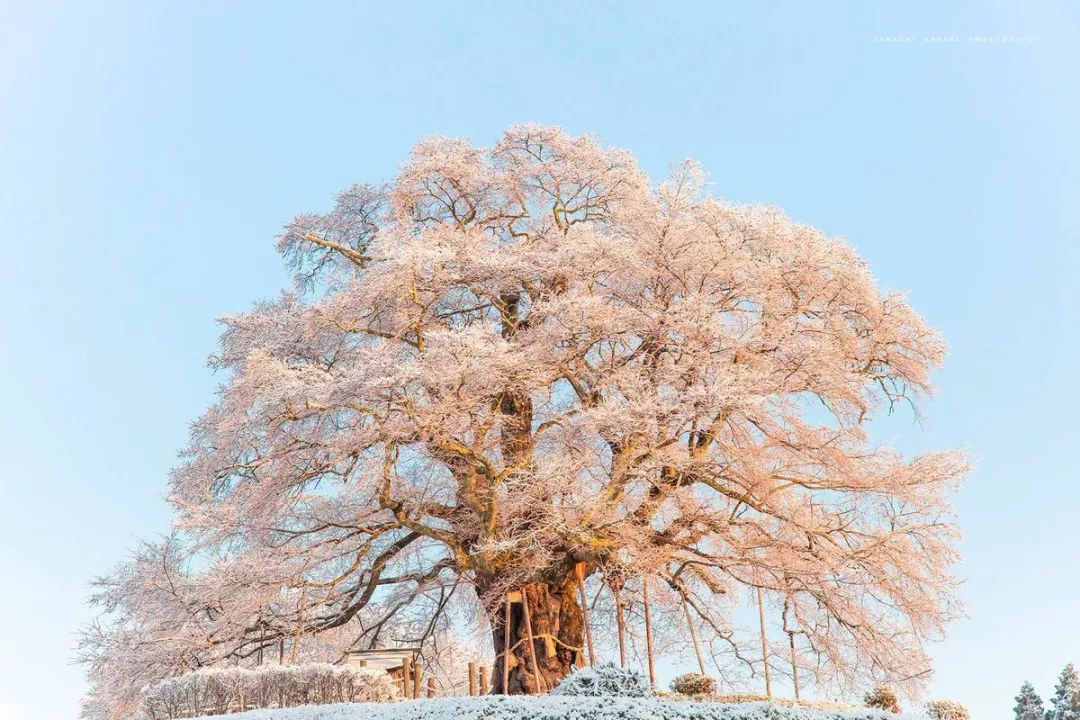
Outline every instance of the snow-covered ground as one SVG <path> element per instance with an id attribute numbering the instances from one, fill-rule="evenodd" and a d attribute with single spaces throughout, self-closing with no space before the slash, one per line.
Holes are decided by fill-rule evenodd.
<path id="1" fill-rule="evenodd" d="M 217 717 L 229 720 L 904 720 L 913 718 L 870 709 L 851 712 L 826 711 L 784 707 L 765 702 L 733 704 L 681 701 L 656 698 L 530 696 L 488 696 L 484 697 L 460 697 L 390 703 L 352 703 L 279 709 L 266 709 Z"/>

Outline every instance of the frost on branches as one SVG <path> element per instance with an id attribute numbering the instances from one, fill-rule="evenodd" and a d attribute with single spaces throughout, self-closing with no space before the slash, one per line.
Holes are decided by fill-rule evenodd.
<path id="1" fill-rule="evenodd" d="M 630 154 L 554 128 L 518 125 L 489 150 L 441 136 L 419 142 L 392 183 L 346 189 L 328 214 L 299 216 L 282 232 L 280 249 L 297 274 L 295 290 L 227 319 L 213 366 L 225 380 L 218 400 L 194 426 L 190 445 L 170 480 L 178 537 L 145 549 L 100 584 L 96 600 L 112 613 L 84 645 L 101 717 L 122 717 L 122 694 L 198 666 L 240 663 L 283 649 L 286 659 L 339 659 L 347 649 L 439 640 L 448 627 L 474 627 L 495 654 L 504 652 L 504 594 L 524 589 L 539 657 L 539 684 L 527 660 L 521 603 L 511 606 L 508 692 L 523 693 L 554 687 L 580 659 L 584 642 L 574 567 L 581 562 L 589 597 L 620 591 L 633 634 L 642 581 L 648 578 L 662 647 L 677 648 L 686 634 L 683 602 L 708 653 L 751 664 L 755 642 L 732 623 L 739 592 L 758 587 L 796 640 L 801 681 L 918 684 L 929 672 L 923 647 L 957 611 L 950 567 L 956 557 L 949 494 L 968 470 L 964 456 L 951 450 L 910 458 L 871 442 L 864 426 L 873 413 L 917 405 L 931 390 L 929 374 L 942 360 L 945 345 L 899 295 L 883 293 L 854 249 L 769 207 L 731 205 L 706 195 L 702 170 L 687 162 L 660 184 L 650 184 Z M 590 616 L 598 643 L 611 642 L 614 603 L 604 600 Z M 496 662 L 495 692 L 504 690 Z"/>

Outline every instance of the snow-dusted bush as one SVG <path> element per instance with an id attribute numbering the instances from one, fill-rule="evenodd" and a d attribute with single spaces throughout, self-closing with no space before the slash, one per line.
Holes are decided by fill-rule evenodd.
<path id="1" fill-rule="evenodd" d="M 704 695 L 713 695 L 716 691 L 716 682 L 712 677 L 699 673 L 690 672 L 675 677 L 671 684 L 672 691 L 681 695 L 695 696 Z"/>
<path id="2" fill-rule="evenodd" d="M 833 713 L 848 713 L 860 711 L 864 706 L 833 700 L 811 699 L 798 699 L 779 697 L 770 697 L 759 693 L 717 693 L 710 695 L 688 695 L 666 690 L 658 690 L 653 693 L 653 697 L 673 701 L 682 701 L 705 702 L 725 704 L 760 703 L 767 703 L 788 708 L 795 708 Z M 1040 716 L 1037 720 L 1045 720 Z"/>
<path id="3" fill-rule="evenodd" d="M 652 689 L 647 678 L 642 674 L 634 670 L 621 668 L 612 663 L 606 663 L 597 666 L 578 669 L 565 678 L 552 690 L 551 694 L 569 696 L 600 696 L 647 697 L 652 696 Z"/>
<path id="4" fill-rule="evenodd" d="M 176 718 L 236 712 L 257 708 L 277 708 L 347 702 L 385 702 L 400 699 L 398 686 L 385 671 L 320 663 L 307 663 L 298 665 L 269 665 L 252 668 L 236 667 L 210 667 L 160 682 L 149 690 L 143 703 L 143 714 L 150 720 L 172 720 Z"/>
<path id="5" fill-rule="evenodd" d="M 879 686 L 864 696 L 864 704 L 869 708 L 881 709 L 889 711 L 895 714 L 901 711 L 897 694 L 891 687 Z"/>
<path id="6" fill-rule="evenodd" d="M 224 720 L 905 720 L 904 716 L 897 716 L 878 709 L 860 709 L 851 712 L 811 710 L 797 707 L 785 707 L 770 703 L 728 704 L 647 698 L 566 696 L 495 696 L 457 697 L 410 701 L 392 704 L 348 704 L 274 710 L 259 710 L 240 715 L 230 715 Z M 907 716 L 906 720 L 915 720 L 914 716 Z"/>
<path id="7" fill-rule="evenodd" d="M 928 703 L 926 707 L 927 715 L 933 720 L 969 720 L 969 712 L 963 705 L 957 702 L 949 700 L 935 700 Z"/>

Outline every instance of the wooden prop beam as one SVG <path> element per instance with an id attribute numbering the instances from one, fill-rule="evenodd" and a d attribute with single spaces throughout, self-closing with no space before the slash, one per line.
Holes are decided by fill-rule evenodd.
<path id="1" fill-rule="evenodd" d="M 800 700 L 800 690 L 798 676 L 798 669 L 796 661 L 795 634 L 794 632 L 789 632 L 789 641 L 791 656 L 792 673 L 795 701 Z"/>
<path id="2" fill-rule="evenodd" d="M 764 674 L 766 689 L 766 696 L 771 699 L 772 695 L 769 662 L 766 635 L 766 628 L 764 614 L 762 589 L 757 586 L 757 598 L 759 613 L 760 634 L 764 665 Z"/>
<path id="3" fill-rule="evenodd" d="M 624 608 L 622 602 L 620 591 L 609 583 L 609 587 L 614 595 L 616 607 L 617 630 L 619 646 L 620 667 L 625 668 L 626 664 L 625 629 L 625 625 Z"/>
<path id="4" fill-rule="evenodd" d="M 510 628 L 511 618 L 511 601 L 508 594 L 505 605 L 504 626 L 504 645 L 502 661 L 502 687 L 504 695 L 508 695 L 510 644 L 511 632 Z"/>
<path id="5" fill-rule="evenodd" d="M 651 615 L 648 591 L 648 577 L 642 577 L 642 586 L 647 652 L 650 685 L 655 688 L 656 684 L 654 654 L 654 650 L 651 627 Z"/>
<path id="6" fill-rule="evenodd" d="M 696 634 L 696 632 L 686 599 L 682 597 L 682 604 L 694 650 L 699 667 L 700 674 L 706 675 L 706 670 Z"/>
<path id="7" fill-rule="evenodd" d="M 542 680 L 537 660 L 531 621 L 531 615 L 527 595 L 523 589 L 522 594 L 522 604 L 524 616 L 524 621 L 527 638 L 527 645 L 531 662 L 534 679 L 538 691 L 542 692 L 546 691 L 546 687 Z"/>
<path id="8" fill-rule="evenodd" d="M 588 611 L 588 602 L 584 585 L 584 576 L 585 562 L 580 562 L 575 565 L 575 572 L 577 579 L 580 601 L 589 657 L 589 662 L 590 666 L 595 666 L 596 662 L 596 658 Z"/>

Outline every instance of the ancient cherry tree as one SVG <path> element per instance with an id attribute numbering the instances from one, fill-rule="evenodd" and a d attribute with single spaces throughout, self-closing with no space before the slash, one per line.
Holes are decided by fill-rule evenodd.
<path id="1" fill-rule="evenodd" d="M 503 688 L 501 659 L 494 663 L 494 692 L 535 692 L 553 685 L 583 658 L 585 643 L 577 571 L 591 588 L 625 592 L 644 580 L 704 635 L 746 658 L 732 627 L 731 598 L 759 587 L 797 641 L 798 664 L 811 676 L 916 684 L 929 668 L 923 647 L 957 611 L 950 568 L 956 557 L 949 494 L 968 470 L 963 455 L 952 450 L 909 458 L 871 441 L 864 426 L 873 412 L 916 404 L 931 391 L 928 375 L 943 360 L 944 344 L 900 295 L 883 293 L 854 249 L 769 207 L 731 205 L 706 194 L 702 170 L 686 162 L 659 184 L 650 183 L 630 154 L 548 127 L 517 126 L 489 150 L 443 136 L 419 142 L 391 184 L 348 188 L 328 214 L 299 216 L 285 228 L 278 247 L 297 273 L 295 290 L 228 319 L 213 366 L 224 373 L 219 399 L 194 426 L 191 442 L 170 482 L 179 539 L 150 549 L 103 582 L 99 598 L 121 616 L 87 645 L 99 684 L 126 665 L 167 675 L 209 663 L 249 662 L 260 653 L 297 653 L 300 639 L 331 659 L 348 649 L 393 641 L 388 625 L 407 617 L 416 637 L 428 637 L 446 612 L 489 633 L 494 655 L 507 658 L 509 687 Z M 509 652 L 504 654 L 507 593 L 522 593 L 527 603 L 510 605 Z M 534 673 L 524 625 L 527 608 L 538 671 Z M 596 632 L 608 636 L 606 615 L 597 606 Z"/>

